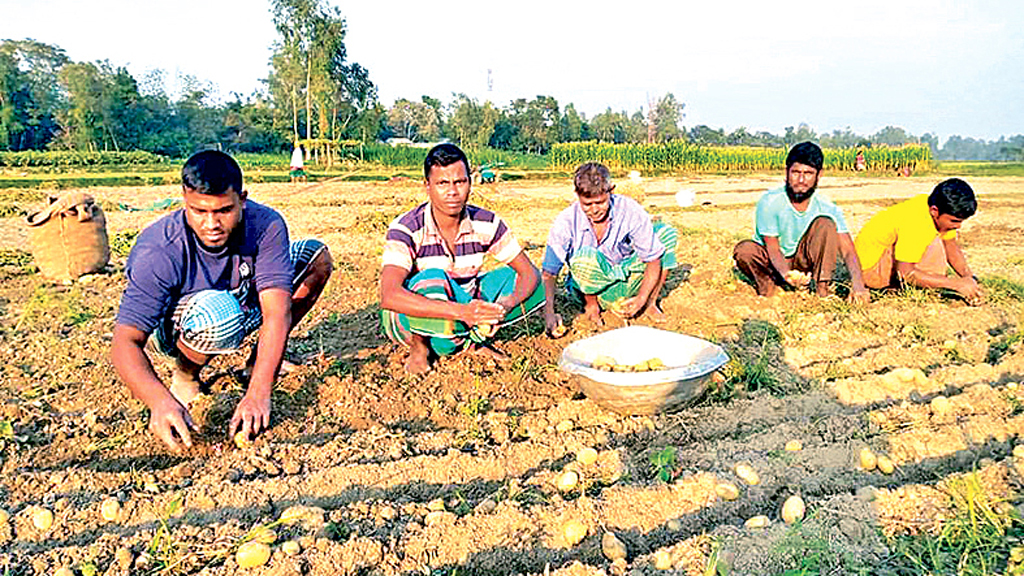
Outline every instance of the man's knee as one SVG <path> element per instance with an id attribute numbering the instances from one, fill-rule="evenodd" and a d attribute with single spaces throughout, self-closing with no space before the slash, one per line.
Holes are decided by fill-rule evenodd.
<path id="1" fill-rule="evenodd" d="M 314 285 L 321 286 L 325 285 L 333 271 L 333 258 L 328 248 L 325 246 L 310 264 L 307 276 L 303 281 Z"/>
<path id="2" fill-rule="evenodd" d="M 835 221 L 831 218 L 827 216 L 819 216 L 813 220 L 808 229 L 808 232 L 824 233 L 825 234 L 833 235 L 838 233 L 838 229 Z"/>
<path id="3" fill-rule="evenodd" d="M 747 263 L 752 261 L 765 249 L 759 244 L 752 240 L 743 240 L 734 247 L 733 259 L 738 263 Z"/>

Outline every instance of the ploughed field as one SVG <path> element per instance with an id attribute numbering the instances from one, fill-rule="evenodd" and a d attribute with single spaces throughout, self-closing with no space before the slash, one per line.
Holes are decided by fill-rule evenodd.
<path id="1" fill-rule="evenodd" d="M 498 333 L 498 346 L 511 356 L 505 364 L 471 356 L 442 359 L 425 378 L 404 375 L 404 354 L 379 333 L 376 283 L 384 229 L 393 217 L 426 198 L 418 183 L 252 184 L 249 198 L 276 207 L 287 218 L 293 238 L 314 236 L 328 242 L 337 266 L 325 295 L 289 341 L 289 356 L 305 361 L 298 371 L 282 376 L 273 396 L 273 425 L 250 448 L 237 449 L 226 436 L 227 421 L 243 390 L 242 353 L 222 357 L 203 373 L 211 392 L 192 411 L 203 426 L 190 453 L 172 456 L 146 432 L 146 412 L 118 380 L 107 358 L 127 250 L 136 232 L 160 214 L 116 211 L 118 201 L 140 206 L 180 194 L 176 186 L 90 190 L 107 210 L 108 228 L 116 251 L 110 271 L 66 287 L 46 282 L 26 263 L 27 238 L 21 217 L 0 218 L 0 351 L 0 510 L 0 570 L 5 574 L 129 574 L 609 574 L 800 573 L 925 573 L 941 566 L 992 573 L 1014 570 L 1023 555 L 1018 507 L 1024 460 L 1013 455 L 1024 426 L 1024 353 L 1021 349 L 1024 273 L 1024 196 L 1021 179 L 980 178 L 970 181 L 980 196 L 980 212 L 964 226 L 962 238 L 972 268 L 990 283 L 988 305 L 972 308 L 955 298 L 921 292 L 878 294 L 863 308 L 792 292 L 762 300 L 732 271 L 731 246 L 751 234 L 753 206 L 762 190 L 779 185 L 781 176 L 667 178 L 618 184 L 680 230 L 679 262 L 689 265 L 669 277 L 664 328 L 718 341 L 732 357 L 717 384 L 692 407 L 656 417 L 623 417 L 592 404 L 556 366 L 562 346 L 599 330 L 575 318 L 580 310 L 563 298 L 556 304 L 571 329 L 560 341 L 547 338 L 540 317 Z M 549 222 L 574 197 L 568 182 L 507 182 L 477 187 L 471 200 L 505 217 L 535 264 L 540 262 Z M 855 231 L 878 209 L 935 186 L 935 177 L 905 179 L 825 178 L 818 191 L 838 201 Z M 238 550 L 248 540 L 268 543 L 270 558 L 258 568 L 240 568 Z M 795 494 L 806 504 L 803 520 L 789 525 L 782 520 L 783 503 Z M 860 464 L 863 447 L 889 459 L 892 468 L 867 470 Z M 963 534 L 991 543 L 988 550 L 961 558 Z M 41 205 L 33 196 L 0 194 L 2 201 L 30 210 Z M 696 191 L 696 206 L 680 208 L 674 198 L 680 188 Z M 748 464 L 759 478 L 753 486 L 737 474 L 737 464 Z M 744 524 L 756 515 L 768 517 L 764 528 Z"/>

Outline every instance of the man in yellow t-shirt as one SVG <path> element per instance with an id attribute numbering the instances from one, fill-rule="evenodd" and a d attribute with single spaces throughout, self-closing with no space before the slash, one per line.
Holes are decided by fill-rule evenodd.
<path id="1" fill-rule="evenodd" d="M 978 207 L 972 188 L 963 180 L 952 178 L 939 183 L 929 195 L 922 194 L 885 209 L 874 216 L 866 223 L 857 237 L 855 243 L 865 285 L 871 288 L 899 287 L 903 283 L 921 287 L 951 289 L 963 296 L 972 305 L 982 301 L 982 292 L 968 265 L 957 240 L 957 231 L 965 220 L 973 215 Z M 955 271 L 956 277 L 947 277 L 947 264 Z"/>

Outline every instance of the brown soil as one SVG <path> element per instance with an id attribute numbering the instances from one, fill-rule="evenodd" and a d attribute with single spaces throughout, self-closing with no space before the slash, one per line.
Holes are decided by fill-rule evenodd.
<path id="1" fill-rule="evenodd" d="M 702 574 L 711 558 L 742 574 L 778 573 L 794 566 L 794 539 L 814 536 L 866 567 L 885 565 L 892 535 L 934 532 L 949 517 L 956 485 L 968 476 L 994 498 L 1014 500 L 1022 473 L 1010 453 L 1024 429 L 1024 357 L 1018 336 L 1024 304 L 1003 292 L 991 292 L 987 306 L 967 307 L 960 299 L 927 293 L 878 294 L 863 308 L 793 292 L 762 300 L 732 271 L 731 246 L 751 234 L 753 205 L 775 176 L 701 177 L 649 180 L 628 190 L 681 232 L 678 256 L 691 272 L 670 277 L 663 307 L 669 320 L 658 327 L 718 341 L 732 357 L 727 376 L 759 365 L 761 380 L 737 383 L 735 391 L 711 391 L 692 407 L 655 417 L 620 416 L 589 401 L 556 365 L 563 346 L 599 330 L 577 318 L 580 310 L 561 298 L 557 304 L 571 331 L 559 341 L 546 338 L 539 317 L 498 335 L 498 347 L 510 356 L 504 363 L 469 355 L 443 359 L 424 377 L 406 375 L 403 350 L 385 340 L 379 331 L 376 285 L 383 232 L 391 218 L 424 198 L 416 183 L 251 185 L 251 197 L 281 210 L 295 238 L 314 236 L 327 242 L 338 265 L 322 300 L 289 341 L 289 355 L 304 362 L 297 371 L 282 377 L 274 391 L 273 426 L 248 449 L 238 450 L 227 441 L 225 427 L 243 390 L 241 352 L 220 358 L 202 374 L 212 392 L 196 412 L 204 426 L 191 453 L 173 456 L 146 432 L 146 412 L 119 380 L 106 358 L 122 286 L 124 255 L 115 256 L 109 271 L 68 286 L 50 284 L 22 264 L 0 264 L 0 422 L 13 424 L 9 435 L 0 427 L 0 506 L 11 518 L 0 522 L 0 570 L 12 575 L 53 573 L 59 566 L 100 573 L 265 574 L 655 574 L 663 561 L 677 574 Z M 966 253 L 976 274 L 1024 283 L 1024 245 L 1019 242 L 1024 205 L 1020 179 L 990 178 L 971 181 L 982 198 L 980 211 L 962 230 Z M 567 183 L 514 182 L 479 187 L 473 200 L 504 216 L 534 262 L 541 260 L 548 224 L 573 197 Z M 825 178 L 821 192 L 840 202 L 854 231 L 879 207 L 931 188 L 933 179 Z M 263 524 L 277 532 L 272 557 L 262 569 L 239 569 L 233 549 Z M 168 187 L 90 190 L 107 205 L 125 202 L 141 206 L 179 193 Z M 107 214 L 110 235 L 138 230 L 160 214 L 112 211 Z M 792 494 L 801 494 L 809 512 L 799 532 L 780 521 L 780 505 Z M 0 250 L 28 250 L 23 222 L 0 219 Z M 892 476 L 860 469 L 857 455 L 864 446 L 891 457 L 897 467 Z M 612 562 L 600 552 L 603 532 L 612 531 L 626 546 L 627 558 Z M 663 482 L 650 458 L 668 446 L 676 449 Z M 762 481 L 748 487 L 732 471 L 740 461 L 753 465 Z M 580 487 L 562 494 L 555 483 L 567 468 L 580 473 Z M 697 207 L 675 207 L 674 192 L 682 187 L 697 191 Z M 740 486 L 740 499 L 724 502 L 714 491 L 720 481 Z M 103 520 L 100 503 L 112 496 L 122 505 L 118 519 Z M 579 544 L 565 541 L 568 521 L 580 522 L 587 534 Z M 32 521 L 40 507 L 54 512 L 53 526 L 40 531 Z M 584 446 L 598 449 L 598 461 L 585 467 L 574 458 Z M 280 522 L 286 509 L 305 505 L 302 522 Z M 744 521 L 759 514 L 771 518 L 768 528 L 744 528 Z M 282 542 L 297 541 L 302 551 L 288 557 Z M 782 450 L 794 438 L 804 445 L 797 453 Z"/>

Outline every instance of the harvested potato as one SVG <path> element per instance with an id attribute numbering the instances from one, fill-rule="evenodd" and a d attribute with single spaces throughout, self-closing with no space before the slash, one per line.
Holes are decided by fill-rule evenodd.
<path id="1" fill-rule="evenodd" d="M 891 474 L 894 472 L 895 468 L 894 464 L 890 458 L 883 455 L 877 456 L 877 462 L 876 462 L 878 470 L 885 474 Z"/>
<path id="2" fill-rule="evenodd" d="M 805 503 L 799 495 L 793 495 L 786 500 L 781 511 L 781 518 L 788 524 L 792 524 L 804 517 L 805 511 Z"/>
<path id="3" fill-rule="evenodd" d="M 672 568 L 672 561 L 670 553 L 665 549 L 660 549 L 655 552 L 653 560 L 654 567 L 658 570 L 668 570 Z"/>
<path id="4" fill-rule="evenodd" d="M 861 467 L 866 471 L 871 471 L 875 469 L 877 465 L 877 458 L 870 448 L 865 447 L 861 449 L 859 456 Z"/>
<path id="5" fill-rule="evenodd" d="M 565 433 L 571 431 L 575 427 L 575 423 L 570 419 L 560 421 L 555 428 L 557 432 L 561 433 Z"/>
<path id="6" fill-rule="evenodd" d="M 233 437 L 233 442 L 235 446 L 239 449 L 246 449 L 251 447 L 253 443 L 250 439 L 248 434 L 243 430 L 239 430 Z"/>
<path id="7" fill-rule="evenodd" d="M 764 528 L 770 525 L 771 521 L 767 516 L 763 515 L 759 515 L 750 518 L 744 523 L 745 527 L 750 528 Z"/>
<path id="8" fill-rule="evenodd" d="M 951 410 L 951 405 L 949 399 L 941 395 L 933 398 L 929 404 L 934 415 L 941 416 L 946 414 Z"/>
<path id="9" fill-rule="evenodd" d="M 606 356 L 602 355 L 596 357 L 591 364 L 593 368 L 606 371 L 611 371 L 613 367 L 617 364 L 613 357 Z"/>
<path id="10" fill-rule="evenodd" d="M 259 542 L 266 544 L 273 544 L 277 538 L 277 534 L 273 529 L 263 526 L 259 526 L 253 530 L 254 534 L 253 540 Z"/>
<path id="11" fill-rule="evenodd" d="M 282 544 L 281 548 L 284 553 L 289 556 L 297 556 L 301 551 L 301 545 L 297 541 L 293 540 L 288 540 Z"/>
<path id="12" fill-rule="evenodd" d="M 576 456 L 577 461 L 585 466 L 589 466 L 595 463 L 598 458 L 598 453 L 595 448 L 587 447 L 579 451 Z"/>
<path id="13" fill-rule="evenodd" d="M 563 525 L 562 532 L 563 538 L 569 546 L 574 546 L 582 541 L 586 536 L 588 531 L 586 526 L 581 521 L 574 519 L 570 519 Z"/>
<path id="14" fill-rule="evenodd" d="M 716 485 L 715 491 L 718 496 L 724 500 L 733 501 L 739 498 L 740 493 L 738 487 L 732 483 L 724 482 Z"/>
<path id="15" fill-rule="evenodd" d="M 479 336 L 486 339 L 494 335 L 497 329 L 496 325 L 492 324 L 480 324 L 476 326 L 476 331 Z"/>
<path id="16" fill-rule="evenodd" d="M 625 545 L 611 532 L 605 532 L 602 537 L 601 543 L 602 551 L 605 557 L 612 561 L 619 559 L 625 559 L 627 552 Z"/>
<path id="17" fill-rule="evenodd" d="M 560 475 L 557 481 L 557 486 L 559 491 L 566 492 L 573 490 L 579 485 L 579 475 L 573 471 L 567 471 Z"/>
<path id="18" fill-rule="evenodd" d="M 119 519 L 121 507 L 120 502 L 115 498 L 111 497 L 104 500 L 101 505 L 101 517 L 108 522 L 113 522 Z"/>
<path id="19" fill-rule="evenodd" d="M 663 370 L 667 368 L 661 359 L 657 357 L 648 360 L 648 370 L 653 371 Z"/>
<path id="20" fill-rule="evenodd" d="M 53 576 L 74 576 L 74 572 L 68 567 L 62 566 L 53 571 Z"/>
<path id="21" fill-rule="evenodd" d="M 802 450 L 803 446 L 801 441 L 797 440 L 791 440 L 785 444 L 785 450 L 788 451 L 793 452 Z"/>
<path id="22" fill-rule="evenodd" d="M 32 522 L 36 529 L 41 531 L 45 531 L 51 528 L 54 520 L 54 516 L 51 510 L 43 508 L 37 508 L 32 515 Z"/>
<path id="23" fill-rule="evenodd" d="M 269 560 L 271 553 L 270 545 L 257 541 L 249 541 L 240 545 L 236 552 L 236 561 L 239 567 L 244 569 L 258 567 L 263 565 Z"/>
<path id="24" fill-rule="evenodd" d="M 10 518 L 10 514 L 5 510 L 4 509 L 0 509 L 0 525 L 3 525 L 8 523 Z"/>
<path id="25" fill-rule="evenodd" d="M 563 336 L 568 332 L 568 328 L 561 324 L 559 324 L 551 330 L 550 335 L 554 338 L 559 338 Z"/>
<path id="26" fill-rule="evenodd" d="M 1019 444 L 1015 446 L 1012 453 L 1014 458 L 1024 458 L 1024 444 Z"/>
<path id="27" fill-rule="evenodd" d="M 751 465 L 744 463 L 737 464 L 734 470 L 737 476 L 750 485 L 757 485 L 760 481 L 759 476 Z"/>
<path id="28" fill-rule="evenodd" d="M 624 365 L 616 364 L 611 367 L 613 372 L 634 372 L 634 366 L 630 365 Z"/>

